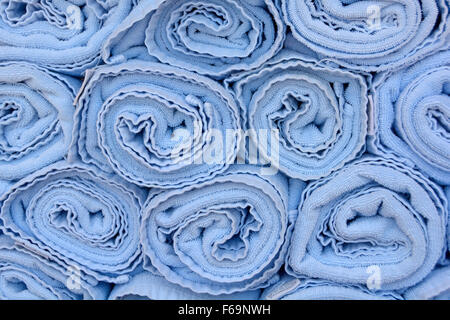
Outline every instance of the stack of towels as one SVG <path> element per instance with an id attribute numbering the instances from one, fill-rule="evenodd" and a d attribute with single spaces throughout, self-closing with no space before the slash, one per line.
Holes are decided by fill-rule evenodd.
<path id="1" fill-rule="evenodd" d="M 389 0 L 381 1 L 317 0 L 0 0 L 0 299 L 450 299 L 450 0 Z"/>

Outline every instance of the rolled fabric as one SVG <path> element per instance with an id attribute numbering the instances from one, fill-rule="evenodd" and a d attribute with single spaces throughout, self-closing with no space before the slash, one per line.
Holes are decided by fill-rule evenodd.
<path id="1" fill-rule="evenodd" d="M 143 271 L 134 275 L 128 283 L 120 284 L 114 286 L 109 297 L 110 300 L 195 300 L 257 300 L 260 295 L 260 290 L 244 291 L 246 292 L 224 295 L 219 295 L 199 294 L 170 282 L 163 277 L 146 271 Z"/>
<path id="2" fill-rule="evenodd" d="M 136 1 L 132 0 L 68 0 L 52 1 L 38 0 L 34 1 L 26 0 L 1 0 L 0 5 L 0 61 L 18 60 L 31 62 L 43 67 L 66 74 L 81 75 L 86 69 L 96 65 L 99 61 L 101 48 L 105 40 L 115 29 L 129 13 Z"/>
<path id="3" fill-rule="evenodd" d="M 409 300 L 450 300 L 450 267 L 446 267 L 442 268 L 438 268 L 434 270 L 421 282 L 415 286 L 407 290 L 403 297 Z"/>
<path id="4" fill-rule="evenodd" d="M 78 99 L 75 120 L 74 140 L 69 157 L 71 161 L 80 159 L 86 163 L 92 163 L 106 171 L 113 170 L 124 178 L 140 186 L 173 188 L 203 181 L 225 170 L 235 160 L 240 139 L 240 126 L 238 108 L 231 95 L 215 81 L 181 69 L 157 63 L 132 61 L 124 64 L 102 67 L 89 74 Z M 215 156 L 210 158 L 205 156 L 217 149 Z M 234 134 L 227 139 L 226 130 L 231 130 Z"/>
<path id="5" fill-rule="evenodd" d="M 404 299 L 400 295 L 393 292 L 387 291 L 374 292 L 363 286 L 359 285 L 346 285 L 335 283 L 331 281 L 319 279 L 299 279 L 286 275 L 276 284 L 268 288 L 266 288 L 261 296 L 261 300 L 400 300 Z"/>
<path id="6" fill-rule="evenodd" d="M 217 78 L 222 78 L 233 71 L 248 70 L 259 66 L 274 55 L 281 48 L 284 37 L 285 27 L 281 20 L 279 9 L 272 0 L 211 0 L 205 1 L 187 0 L 159 0 L 142 2 L 107 40 L 103 50 L 104 61 L 113 63 L 138 56 L 145 60 L 156 58 L 161 62 Z"/>
<path id="7" fill-rule="evenodd" d="M 143 221 L 141 229 L 141 241 L 145 256 L 149 258 L 152 266 L 169 281 L 190 289 L 195 292 L 217 295 L 253 290 L 267 286 L 283 263 L 291 228 L 291 224 L 287 212 L 287 180 L 281 174 L 260 176 L 259 167 L 246 165 L 234 165 L 224 173 L 211 180 L 188 187 L 165 191 L 151 197 L 143 210 Z"/>
<path id="8" fill-rule="evenodd" d="M 344 1 L 324 0 L 314 1 L 292 0 L 281 0 L 282 6 L 283 18 L 300 44 L 318 53 L 321 59 L 338 61 L 340 65 L 364 71 L 380 71 L 402 67 L 420 60 L 447 42 L 449 34 L 449 0 L 394 0 L 372 1 Z"/>
<path id="9" fill-rule="evenodd" d="M 75 280 L 75 278 L 72 286 L 70 275 L 64 274 L 55 264 L 48 260 L 42 259 L 29 253 L 22 249 L 14 246 L 14 242 L 4 235 L 0 235 L 0 300 L 78 300 L 105 299 L 108 295 L 110 291 L 109 285 L 104 283 L 93 286 L 80 279 Z"/>
<path id="10" fill-rule="evenodd" d="M 290 177 L 305 180 L 316 179 L 327 175 L 354 158 L 363 150 L 367 129 L 367 86 L 363 77 L 346 71 L 321 67 L 298 59 L 296 54 L 290 50 L 283 50 L 280 54 L 258 70 L 226 78 L 226 85 L 234 91 L 240 107 L 243 126 L 248 130 L 252 143 L 257 145 L 261 155 L 273 162 L 272 152 L 276 150 L 280 170 Z M 272 140 L 267 143 L 260 143 L 260 132 L 279 132 L 278 146 L 274 147 Z"/>
<path id="11" fill-rule="evenodd" d="M 32 173 L 37 170 L 62 159 L 67 155 L 72 138 L 74 109 L 73 100 L 80 86 L 79 81 L 73 78 L 57 74 L 27 63 L 19 62 L 0 63 L 0 184 L 5 186 Z"/>
<path id="12" fill-rule="evenodd" d="M 13 186 L 0 200 L 1 208 L 2 230 L 19 244 L 39 255 L 55 261 L 65 268 L 77 268 L 83 278 L 116 283 L 125 282 L 129 279 L 128 275 L 142 260 L 139 242 L 139 230 L 141 219 L 140 211 L 142 200 L 146 197 L 142 190 L 113 176 L 103 175 L 88 167 L 77 164 L 69 165 L 64 162 L 59 162 L 26 177 Z"/>
<path id="13" fill-rule="evenodd" d="M 288 273 L 292 275 L 319 278 L 345 284 L 359 284 L 380 290 L 394 290 L 409 287 L 419 282 L 433 269 L 445 250 L 445 237 L 446 219 L 443 194 L 441 189 L 418 172 L 399 163 L 379 158 L 364 158 L 349 165 L 326 178 L 319 180 L 308 185 L 303 194 L 286 261 Z"/>
<path id="14" fill-rule="evenodd" d="M 396 155 L 417 166 L 418 169 L 441 184 L 450 185 L 450 81 L 450 49 L 435 54 L 408 68 L 392 73 L 386 73 L 379 75 L 374 82 L 374 125 L 373 136 L 370 140 L 370 146 L 374 152 L 383 155 Z"/>

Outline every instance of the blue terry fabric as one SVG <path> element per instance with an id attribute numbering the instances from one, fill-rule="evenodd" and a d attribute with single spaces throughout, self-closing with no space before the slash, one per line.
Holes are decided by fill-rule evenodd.
<path id="1" fill-rule="evenodd" d="M 290 249 L 286 259 L 288 273 L 297 276 L 320 278 L 345 284 L 366 284 L 372 266 L 378 267 L 381 275 L 380 289 L 385 290 L 401 289 L 414 285 L 423 279 L 434 267 L 443 254 L 445 249 L 446 207 L 442 190 L 419 173 L 398 163 L 380 158 L 364 158 L 349 165 L 330 176 L 309 184 L 303 193 L 298 216 L 291 240 Z"/>
<path id="2" fill-rule="evenodd" d="M 353 285 L 339 284 L 328 280 L 307 278 L 295 278 L 285 274 L 279 282 L 263 291 L 260 299 L 267 300 L 402 300 L 402 297 L 394 292 L 384 291 L 377 292 L 369 290 L 368 288 L 360 285 Z"/>
<path id="3" fill-rule="evenodd" d="M 129 13 L 136 1 L 132 0 L 60 0 L 56 1 L 2 0 L 0 4 L 0 61 L 18 60 L 31 62 L 43 67 L 63 73 L 75 75 L 80 75 L 88 68 L 95 66 L 100 60 L 100 51 L 105 40 L 116 28 Z"/>
<path id="4" fill-rule="evenodd" d="M 236 157 L 240 134 L 236 134 L 227 139 L 226 130 L 240 130 L 238 108 L 230 93 L 216 82 L 210 79 L 185 70 L 153 62 L 131 61 L 123 64 L 102 67 L 89 74 L 77 101 L 73 149 L 70 155 L 71 159 L 93 164 L 106 171 L 114 171 L 129 181 L 144 187 L 179 187 L 209 179 L 225 169 Z M 209 162 L 204 159 L 205 150 L 214 149 L 215 144 L 211 144 L 210 134 L 214 130 L 219 130 L 224 138 L 222 156 Z M 183 145 L 190 145 L 188 152 L 175 158 L 172 155 Z M 191 135 L 192 139 L 189 144 L 179 132 L 185 132 Z"/>
<path id="5" fill-rule="evenodd" d="M 65 157 L 72 139 L 74 106 L 73 100 L 80 86 L 79 80 L 48 71 L 42 68 L 24 62 L 9 62 L 0 64 L 0 196 L 7 185 Z"/>
<path id="6" fill-rule="evenodd" d="M 253 132 L 264 130 L 279 130 L 279 169 L 290 177 L 306 180 L 316 179 L 327 175 L 354 158 L 363 150 L 367 129 L 367 84 L 361 76 L 345 71 L 321 67 L 298 59 L 296 53 L 287 49 L 259 69 L 248 73 L 241 73 L 225 80 L 226 84 L 234 91 L 240 107 L 243 127 Z M 258 143 L 261 153 L 270 155 L 271 143 Z M 252 143 L 257 144 L 257 135 L 251 135 Z"/>
<path id="7" fill-rule="evenodd" d="M 146 194 L 136 187 L 114 177 L 103 175 L 90 168 L 77 164 L 69 165 L 63 162 L 59 162 L 26 177 L 13 186 L 10 191 L 0 198 L 2 227 L 4 233 L 23 246 L 41 256 L 57 261 L 63 268 L 77 267 L 84 278 L 115 283 L 125 282 L 129 279 L 128 275 L 141 261 L 141 251 L 139 243 L 139 229 L 141 221 L 141 206 Z"/>
<path id="8" fill-rule="evenodd" d="M 371 148 L 377 153 L 384 155 L 392 154 L 402 157 L 416 165 L 420 170 L 441 184 L 450 185 L 450 112 L 449 108 L 450 102 L 450 85 L 449 81 L 450 71 L 450 49 L 435 54 L 409 67 L 393 73 L 380 74 L 374 82 L 374 134 L 371 140 Z"/>
<path id="9" fill-rule="evenodd" d="M 256 290 L 241 292 L 233 294 L 216 295 L 202 294 L 196 293 L 186 288 L 177 285 L 168 281 L 164 277 L 146 271 L 142 271 L 134 275 L 128 283 L 120 284 L 114 286 L 109 297 L 110 300 L 145 300 L 149 299 L 154 300 L 257 300 L 260 295 L 260 290 Z"/>
<path id="10" fill-rule="evenodd" d="M 422 282 L 411 288 L 406 291 L 404 297 L 409 300 L 450 300 L 450 267 L 446 267 L 442 268 L 438 268 L 431 272 Z"/>
<path id="11" fill-rule="evenodd" d="M 281 0 L 282 6 L 283 18 L 300 44 L 310 49 L 318 55 L 320 60 L 331 60 L 350 68 L 366 71 L 380 71 L 399 68 L 418 61 L 438 48 L 449 40 L 450 20 L 448 0 L 401 0 L 369 1 L 319 0 L 315 1 Z"/>
<path id="12" fill-rule="evenodd" d="M 143 221 L 141 231 L 141 240 L 145 256 L 149 257 L 152 265 L 168 280 L 199 293 L 217 294 L 226 294 L 264 287 L 281 267 L 287 247 L 286 240 L 290 233 L 291 225 L 287 212 L 287 203 L 288 183 L 283 175 L 261 176 L 257 166 L 233 165 L 228 171 L 212 180 L 183 188 L 168 190 L 150 197 L 143 211 Z"/>
<path id="13" fill-rule="evenodd" d="M 154 0 L 152 1 L 143 1 L 117 29 L 106 42 L 103 53 L 103 57 L 106 62 L 113 63 L 134 57 L 147 60 L 155 58 L 164 63 L 183 68 L 220 79 L 232 71 L 248 70 L 259 66 L 274 55 L 281 47 L 284 36 L 285 27 L 281 20 L 281 16 L 279 10 L 272 0 L 211 0 L 205 1 L 183 0 Z"/>
<path id="14" fill-rule="evenodd" d="M 0 300 L 78 300 L 105 299 L 108 295 L 110 291 L 110 286 L 105 283 L 95 285 L 95 286 L 83 281 L 78 282 L 78 287 L 68 288 L 67 283 L 69 276 L 62 271 L 56 264 L 46 259 L 40 258 L 31 254 L 25 250 L 15 246 L 13 241 L 9 238 L 2 234 L 0 237 Z"/>

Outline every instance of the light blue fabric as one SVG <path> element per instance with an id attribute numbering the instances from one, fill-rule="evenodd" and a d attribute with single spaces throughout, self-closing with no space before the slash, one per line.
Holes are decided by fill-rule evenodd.
<path id="1" fill-rule="evenodd" d="M 20 62 L 0 63 L 0 181 L 5 181 L 1 184 L 11 183 L 32 173 L 37 170 L 62 159 L 66 156 L 72 139 L 74 106 L 73 101 L 80 85 L 79 81 L 73 78 L 57 74 L 36 66 Z"/>
<path id="2" fill-rule="evenodd" d="M 210 0 L 206 1 L 182 0 L 151 0 L 142 2 L 118 28 L 106 42 L 103 53 L 104 61 L 111 63 L 122 62 L 126 59 L 138 57 L 145 60 L 155 58 L 164 63 L 214 77 L 221 78 L 232 71 L 248 70 L 257 67 L 270 58 L 280 49 L 284 38 L 285 27 L 281 20 L 280 12 L 272 0 Z"/>
<path id="3" fill-rule="evenodd" d="M 187 187 L 162 192 L 150 197 L 143 211 L 143 222 L 141 230 L 141 238 L 144 254 L 149 257 L 152 265 L 169 281 L 191 289 L 197 293 L 226 294 L 265 287 L 283 263 L 287 237 L 290 233 L 291 226 L 287 211 L 287 203 L 288 183 L 282 175 L 268 176 L 259 176 L 259 167 L 234 165 L 224 174 L 216 177 L 212 180 Z"/>
<path id="4" fill-rule="evenodd" d="M 75 161 L 79 159 L 86 163 L 92 163 L 106 171 L 114 171 L 126 179 L 138 185 L 146 187 L 179 187 L 209 179 L 227 168 L 228 164 L 233 162 L 236 156 L 240 139 L 239 133 L 227 139 L 226 130 L 240 130 L 238 108 L 231 95 L 215 81 L 188 71 L 157 63 L 132 61 L 123 64 L 98 68 L 87 77 L 77 102 L 73 149 L 69 158 Z M 212 130 L 221 131 L 223 140 L 221 155 L 209 162 L 205 158 L 206 150 L 215 149 L 215 144 L 210 143 Z M 189 145 L 187 155 L 178 154 L 179 147 L 185 145 Z M 180 131 L 192 137 L 191 144 L 184 140 Z"/>
<path id="5" fill-rule="evenodd" d="M 437 268 L 426 277 L 422 282 L 415 286 L 409 289 L 404 295 L 406 299 L 411 300 L 450 300 L 450 267 L 446 267 L 444 268 Z"/>
<path id="6" fill-rule="evenodd" d="M 251 73 L 241 73 L 226 80 L 227 85 L 234 91 L 240 107 L 243 126 L 257 133 L 263 130 L 279 130 L 279 169 L 288 176 L 304 180 L 316 179 L 327 175 L 354 158 L 363 150 L 367 129 L 367 85 L 362 77 L 346 71 L 321 67 L 300 60 L 292 50 L 285 50 L 261 68 Z M 270 155 L 271 143 L 259 143 L 255 134 L 251 136 L 253 143 L 258 145 L 262 154 Z"/>
<path id="7" fill-rule="evenodd" d="M 60 270 L 56 264 L 45 259 L 34 256 L 25 250 L 14 246 L 14 242 L 9 238 L 4 235 L 0 235 L 0 299 L 3 300 L 68 300 L 77 300 L 104 299 L 108 296 L 110 289 L 110 285 L 104 283 L 93 286 L 81 280 L 70 290 L 67 285 L 70 275 L 66 274 Z"/>
<path id="8" fill-rule="evenodd" d="M 109 299 L 114 300 L 145 300 L 149 299 L 154 300 L 257 300 L 260 295 L 260 290 L 247 291 L 240 293 L 225 295 L 216 295 L 200 294 L 172 283 L 168 281 L 161 276 L 145 271 L 143 271 L 133 276 L 130 281 L 124 284 L 115 285 L 111 292 Z"/>
<path id="9" fill-rule="evenodd" d="M 128 275 L 141 261 L 141 251 L 139 241 L 139 229 L 141 221 L 140 208 L 145 196 L 143 191 L 114 177 L 101 174 L 81 165 L 68 165 L 62 161 L 26 177 L 13 186 L 10 191 L 0 198 L 2 227 L 5 233 L 18 243 L 39 255 L 56 261 L 67 270 L 71 267 L 79 268 L 82 278 L 121 283 L 128 281 Z"/>
<path id="10" fill-rule="evenodd" d="M 379 75 L 374 84 L 374 134 L 371 142 L 372 150 L 383 155 L 395 154 L 408 160 L 414 164 L 423 172 L 442 184 L 450 185 L 450 89 L 450 51 L 446 50 L 435 54 L 410 67 L 394 73 L 388 73 Z"/>
<path id="11" fill-rule="evenodd" d="M 331 60 L 350 68 L 366 71 L 380 71 L 403 67 L 420 60 L 434 51 L 449 40 L 450 18 L 448 0 L 390 0 L 376 1 L 320 0 L 314 1 L 292 0 L 281 0 L 282 6 L 283 18 L 292 31 L 293 35 L 299 42 L 299 46 L 306 46 L 318 55 L 319 60 Z"/>
<path id="12" fill-rule="evenodd" d="M 18 60 L 32 62 L 49 69 L 68 74 L 80 75 L 88 68 L 95 66 L 100 61 L 100 50 L 105 40 L 125 18 L 132 8 L 135 0 L 66 0 L 48 1 L 38 0 L 34 1 L 26 0 L 0 0 L 0 61 L 11 60 Z"/>
<path id="13" fill-rule="evenodd" d="M 286 275 L 278 282 L 278 283 L 264 290 L 261 299 L 268 300 L 402 300 L 401 296 L 393 292 L 386 291 L 374 292 L 363 286 L 359 285 L 348 285 L 335 283 L 327 280 L 307 278 L 296 278 Z"/>
<path id="14" fill-rule="evenodd" d="M 445 250 L 446 206 L 442 190 L 419 173 L 396 162 L 379 158 L 364 158 L 353 163 L 326 178 L 313 182 L 304 190 L 299 208 L 299 215 L 295 225 L 287 258 L 288 272 L 293 275 L 326 279 L 345 284 L 359 284 L 366 285 L 375 268 L 379 270 L 379 286 L 381 290 L 390 290 L 406 288 L 419 282 L 433 269 Z"/>

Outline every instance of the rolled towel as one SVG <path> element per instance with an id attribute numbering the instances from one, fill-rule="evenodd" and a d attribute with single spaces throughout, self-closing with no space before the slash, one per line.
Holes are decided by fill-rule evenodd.
<path id="1" fill-rule="evenodd" d="M 232 71 L 247 70 L 257 67 L 270 58 L 280 49 L 284 38 L 285 27 L 281 20 L 279 10 L 272 0 L 199 0 L 158 0 L 142 2 L 117 29 L 106 42 L 103 52 L 103 57 L 105 61 L 113 63 L 134 57 L 138 57 L 145 60 L 157 58 L 161 62 L 217 78 L 221 78 Z"/>
<path id="2" fill-rule="evenodd" d="M 450 185 L 450 81 L 450 49 L 435 54 L 408 68 L 392 73 L 380 74 L 374 83 L 374 135 L 369 144 L 375 153 L 386 154 L 393 154 L 408 160 L 417 166 L 419 170 L 442 184 Z"/>
<path id="3" fill-rule="evenodd" d="M 152 266 L 169 281 L 197 292 L 218 295 L 253 290 L 266 286 L 282 265 L 287 247 L 286 242 L 290 234 L 291 225 L 287 212 L 287 190 L 288 184 L 285 177 L 280 174 L 260 177 L 258 166 L 234 165 L 227 171 L 212 180 L 183 188 L 168 190 L 150 197 L 143 211 L 143 223 L 141 229 L 141 241 L 145 256 L 149 258 Z"/>
<path id="4" fill-rule="evenodd" d="M 404 288 L 414 285 L 420 281 L 433 269 L 445 250 L 445 202 L 442 190 L 418 172 L 393 161 L 377 158 L 365 158 L 349 165 L 326 178 L 316 181 L 305 188 L 299 208 L 299 215 L 295 225 L 287 258 L 288 271 L 291 275 L 320 278 L 344 284 L 360 284 L 376 290 L 392 290 Z"/>
<path id="5" fill-rule="evenodd" d="M 438 268 L 434 270 L 421 282 L 415 286 L 407 290 L 404 296 L 406 299 L 413 300 L 450 300 L 450 267 L 445 267 L 443 268 Z"/>
<path id="6" fill-rule="evenodd" d="M 320 59 L 337 61 L 344 66 L 366 71 L 379 71 L 397 68 L 411 64 L 429 54 L 448 41 L 450 25 L 449 0 L 395 0 L 373 1 L 347 1 L 321 0 L 317 1 L 281 0 L 282 4 L 283 18 L 292 31 L 294 37 L 299 41 L 299 45 L 308 47 L 318 54 Z"/>
<path id="7" fill-rule="evenodd" d="M 187 300 L 257 300 L 260 295 L 260 290 L 247 291 L 239 293 L 224 295 L 219 295 L 199 294 L 170 282 L 161 276 L 146 271 L 142 271 L 134 275 L 128 283 L 120 284 L 114 286 L 109 297 L 110 300 Z"/>
<path id="8" fill-rule="evenodd" d="M 86 69 L 96 65 L 99 61 L 101 48 L 107 36 L 111 34 L 122 20 L 128 15 L 136 0 L 65 0 L 57 1 L 1 0 L 0 5 L 0 61 L 11 60 L 18 60 L 31 62 L 43 67 L 63 73 L 77 75 L 81 75 Z"/>
<path id="9" fill-rule="evenodd" d="M 86 163 L 92 163 L 106 171 L 113 170 L 127 180 L 144 187 L 179 187 L 209 179 L 225 169 L 235 160 L 240 139 L 240 126 L 238 108 L 231 95 L 215 81 L 181 69 L 157 63 L 132 61 L 124 64 L 102 67 L 89 74 L 78 99 L 76 116 L 73 147 L 70 156 L 71 161 L 80 159 Z M 234 133 L 227 137 L 227 129 Z"/>
<path id="10" fill-rule="evenodd" d="M 79 81 L 67 76 L 60 75 L 30 64 L 21 62 L 0 63 L 0 192 L 7 189 L 6 185 L 30 174 L 37 170 L 62 159 L 67 155 L 72 138 L 74 109 L 73 100 L 80 86 Z"/>
<path id="11" fill-rule="evenodd" d="M 258 146 L 260 154 L 272 162 L 278 162 L 279 169 L 288 176 L 304 180 L 316 179 L 322 177 L 339 168 L 359 154 L 363 148 L 367 131 L 367 84 L 361 76 L 345 71 L 320 67 L 297 59 L 297 55 L 289 50 L 283 50 L 279 55 L 259 69 L 253 72 L 243 73 L 226 79 L 226 84 L 234 91 L 239 102 L 243 125 L 248 131 L 252 143 Z M 278 132 L 278 139 L 273 140 L 277 145 L 272 144 L 272 138 L 268 143 L 264 143 L 260 132 Z"/>
<path id="12" fill-rule="evenodd" d="M 48 260 L 35 256 L 20 248 L 14 246 L 14 242 L 9 238 L 4 235 L 0 235 L 0 300 L 70 300 L 105 299 L 108 295 L 110 291 L 109 285 L 103 283 L 93 286 L 89 284 L 81 279 L 71 278 L 72 274 L 66 274 L 56 265 Z"/>
<path id="13" fill-rule="evenodd" d="M 370 290 L 366 287 L 359 285 L 347 285 L 335 283 L 331 281 L 319 279 L 314 279 L 310 278 L 306 279 L 299 279 L 286 275 L 276 284 L 264 290 L 261 299 L 266 300 L 402 300 L 401 296 L 393 292 L 385 291 L 375 292 Z"/>
<path id="14" fill-rule="evenodd" d="M 81 165 L 68 165 L 64 162 L 59 162 L 26 177 L 13 186 L 0 200 L 1 219 L 3 223 L 2 229 L 18 243 L 39 255 L 58 262 L 64 269 L 77 268 L 83 278 L 119 283 L 128 281 L 128 275 L 141 261 L 141 251 L 139 243 L 139 230 L 141 219 L 140 210 L 142 201 L 145 196 L 142 190 L 113 176 L 107 176 Z"/>

